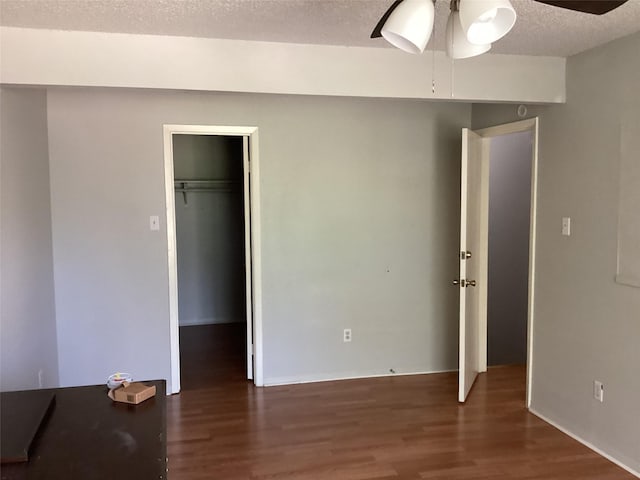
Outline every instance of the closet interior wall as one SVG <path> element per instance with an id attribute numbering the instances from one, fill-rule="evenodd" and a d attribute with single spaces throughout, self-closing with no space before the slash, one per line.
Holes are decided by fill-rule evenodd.
<path id="1" fill-rule="evenodd" d="M 175 135 L 173 140 L 174 162 L 176 234 L 177 245 L 179 326 L 246 322 L 245 302 L 244 255 L 243 158 L 242 137 L 230 137 L 211 135 Z"/>

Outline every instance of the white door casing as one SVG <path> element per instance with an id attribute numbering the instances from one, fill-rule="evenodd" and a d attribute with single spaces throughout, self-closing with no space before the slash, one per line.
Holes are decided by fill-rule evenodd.
<path id="1" fill-rule="evenodd" d="M 252 275 L 251 234 L 251 203 L 250 180 L 250 157 L 249 136 L 243 136 L 243 185 L 245 245 L 245 275 L 246 327 L 247 379 L 254 379 L 253 331 L 253 301 L 251 293 L 253 291 L 252 284 Z"/>
<path id="2" fill-rule="evenodd" d="M 261 277 L 261 248 L 259 162 L 258 149 L 258 127 L 184 125 L 163 125 L 165 178 L 167 246 L 169 297 L 170 357 L 170 368 L 171 374 L 167 393 L 178 393 L 180 389 L 180 372 L 177 263 L 174 181 L 173 156 L 173 134 L 182 134 L 237 136 L 243 136 L 243 161 L 245 196 L 244 200 L 245 216 L 245 243 L 247 278 L 247 354 L 248 358 L 247 375 L 254 380 L 256 386 L 263 386 L 262 353 L 262 300 Z M 253 358 L 249 361 L 251 353 Z"/>

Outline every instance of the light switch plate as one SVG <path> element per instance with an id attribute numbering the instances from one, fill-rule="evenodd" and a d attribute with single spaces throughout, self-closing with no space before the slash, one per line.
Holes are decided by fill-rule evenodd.
<path id="1" fill-rule="evenodd" d="M 595 399 L 601 402 L 603 402 L 604 398 L 604 387 L 603 383 L 597 380 L 594 380 L 594 390 L 593 394 L 594 398 Z"/>
<path id="2" fill-rule="evenodd" d="M 571 218 L 569 217 L 563 217 L 562 220 L 562 235 L 565 236 L 570 236 L 571 234 Z"/>
<path id="3" fill-rule="evenodd" d="M 150 216 L 149 219 L 149 227 L 151 231 L 160 231 L 159 216 L 155 215 L 156 216 Z"/>

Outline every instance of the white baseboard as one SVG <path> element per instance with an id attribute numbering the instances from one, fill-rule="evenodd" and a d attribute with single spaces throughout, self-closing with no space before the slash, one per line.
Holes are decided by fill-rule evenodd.
<path id="1" fill-rule="evenodd" d="M 266 378 L 264 382 L 264 387 L 276 386 L 322 382 L 361 379 L 398 376 L 419 375 L 442 373 L 448 373 L 457 371 L 457 369 L 449 369 L 445 370 L 421 371 L 391 373 L 387 372 L 383 373 L 381 372 L 359 373 L 336 375 L 329 374 L 307 375 L 296 377 L 282 377 Z"/>
<path id="2" fill-rule="evenodd" d="M 599 448 L 558 424 L 539 412 L 532 408 L 528 408 L 530 412 L 541 419 L 587 447 L 635 476 L 640 478 L 640 472 L 636 471 L 619 460 L 608 454 Z"/>
<path id="3" fill-rule="evenodd" d="M 187 326 L 204 325 L 219 324 L 238 323 L 242 323 L 246 321 L 243 319 L 217 318 L 196 318 L 194 319 L 179 319 L 179 326 Z"/>

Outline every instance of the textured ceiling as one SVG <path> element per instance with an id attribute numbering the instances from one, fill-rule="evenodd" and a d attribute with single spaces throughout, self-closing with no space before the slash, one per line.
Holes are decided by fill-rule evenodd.
<path id="1" fill-rule="evenodd" d="M 386 47 L 386 42 L 381 39 L 368 39 L 372 29 L 393 0 L 0 0 L 0 25 L 20 27 L 185 36 L 332 45 Z M 568 56 L 640 30 L 640 0 L 629 0 L 626 4 L 603 16 L 583 14 L 538 3 L 531 0 L 511 0 L 519 17 L 514 28 L 507 36 L 494 45 L 492 52 L 533 55 Z M 436 0 L 435 47 L 444 50 L 444 30 L 449 9 L 449 0 Z"/>

